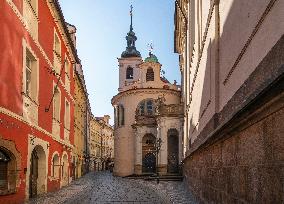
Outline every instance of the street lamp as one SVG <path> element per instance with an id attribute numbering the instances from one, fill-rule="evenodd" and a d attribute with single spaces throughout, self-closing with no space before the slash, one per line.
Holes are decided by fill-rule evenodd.
<path id="1" fill-rule="evenodd" d="M 161 148 L 162 140 L 163 139 L 159 138 L 156 140 L 155 146 L 156 156 L 156 162 L 157 160 L 156 164 L 157 162 L 156 169 L 157 179 L 157 183 L 159 183 L 159 178 L 158 163 L 158 156 Z"/>

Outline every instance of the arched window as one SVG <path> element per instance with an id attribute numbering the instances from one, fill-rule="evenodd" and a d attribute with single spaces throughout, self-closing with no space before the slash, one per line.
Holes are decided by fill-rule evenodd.
<path id="1" fill-rule="evenodd" d="M 0 149 L 0 192 L 3 191 L 8 190 L 8 164 L 11 159 L 10 158 L 5 152 Z"/>
<path id="2" fill-rule="evenodd" d="M 141 101 L 138 105 L 137 110 L 139 115 L 153 115 L 154 113 L 154 104 L 152 99 L 148 99 Z"/>
<path id="3" fill-rule="evenodd" d="M 133 68 L 132 67 L 128 67 L 126 71 L 126 79 L 133 79 Z"/>
<path id="4" fill-rule="evenodd" d="M 124 108 L 121 104 L 119 107 L 119 126 L 125 125 L 124 124 Z"/>
<path id="5" fill-rule="evenodd" d="M 154 81 L 154 72 L 152 68 L 148 68 L 147 70 L 146 77 L 146 81 Z"/>
<path id="6" fill-rule="evenodd" d="M 52 163 L 52 177 L 56 178 L 60 178 L 59 177 L 60 173 L 59 175 L 60 163 L 58 154 L 56 154 L 53 156 Z"/>
<path id="7" fill-rule="evenodd" d="M 125 124 L 124 108 L 123 105 L 119 105 L 117 106 L 116 106 L 114 110 L 115 112 L 115 127 L 119 127 Z"/>

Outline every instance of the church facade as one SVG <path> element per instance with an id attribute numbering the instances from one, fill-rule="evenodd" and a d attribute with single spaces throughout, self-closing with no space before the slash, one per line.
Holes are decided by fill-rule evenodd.
<path id="1" fill-rule="evenodd" d="M 133 31 L 132 20 L 132 13 L 130 29 L 126 37 L 127 43 L 126 49 L 118 60 L 119 66 L 119 83 L 118 94 L 112 98 L 112 104 L 114 108 L 115 119 L 114 132 L 114 153 L 115 157 L 113 174 L 117 176 L 123 176 L 160 173 L 159 174 L 179 173 L 180 162 L 182 159 L 183 111 L 180 102 L 181 93 L 180 88 L 176 83 L 172 84 L 164 77 L 160 75 L 161 67 L 157 57 L 150 51 L 147 58 L 143 60 L 140 53 L 135 46 L 136 37 Z"/>

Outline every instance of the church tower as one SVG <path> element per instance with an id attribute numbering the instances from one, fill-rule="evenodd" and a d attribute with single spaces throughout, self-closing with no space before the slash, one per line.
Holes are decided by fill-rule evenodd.
<path id="1" fill-rule="evenodd" d="M 127 45 L 126 50 L 122 52 L 121 56 L 122 57 L 118 59 L 119 65 L 119 91 L 123 91 L 125 86 L 126 86 L 130 83 L 138 82 L 139 78 L 139 70 L 138 65 L 142 63 L 142 60 L 140 52 L 136 49 L 135 43 L 137 39 L 137 38 L 133 30 L 133 7 L 131 4 L 131 9 L 130 13 L 131 19 L 130 29 L 126 37 Z"/>
<path id="2" fill-rule="evenodd" d="M 147 174 L 153 174 L 157 171 L 161 174 L 173 173 L 178 172 L 178 167 L 181 160 L 181 143 L 183 111 L 180 108 L 180 88 L 176 83 L 172 84 L 163 76 L 160 75 L 162 65 L 160 64 L 158 59 L 151 50 L 147 58 L 143 60 L 140 53 L 136 48 L 135 43 L 137 38 L 133 30 L 133 7 L 131 6 L 130 14 L 131 18 L 130 29 L 126 36 L 127 46 L 118 59 L 119 67 L 119 83 L 118 94 L 113 97 L 111 102 L 114 108 L 114 165 L 113 174 L 117 176 L 123 176 Z M 155 143 L 160 140 L 161 148 L 158 156 L 155 150 Z"/>

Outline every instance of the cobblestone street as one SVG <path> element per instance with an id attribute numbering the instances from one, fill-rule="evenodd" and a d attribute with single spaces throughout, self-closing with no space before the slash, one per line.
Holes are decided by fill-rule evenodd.
<path id="1" fill-rule="evenodd" d="M 81 204 L 96 203 L 100 204 L 115 203 L 131 203 L 168 204 L 166 203 L 187 204 L 196 203 L 191 194 L 187 191 L 183 182 L 167 181 L 168 182 L 162 181 L 158 184 L 154 181 L 137 180 L 117 177 L 113 177 L 110 172 L 99 172 L 95 173 L 90 173 L 79 179 L 73 182 L 68 186 L 63 188 L 57 192 L 44 194 L 35 199 L 31 200 L 29 204 L 56 204 L 60 203 L 69 204 Z"/>

